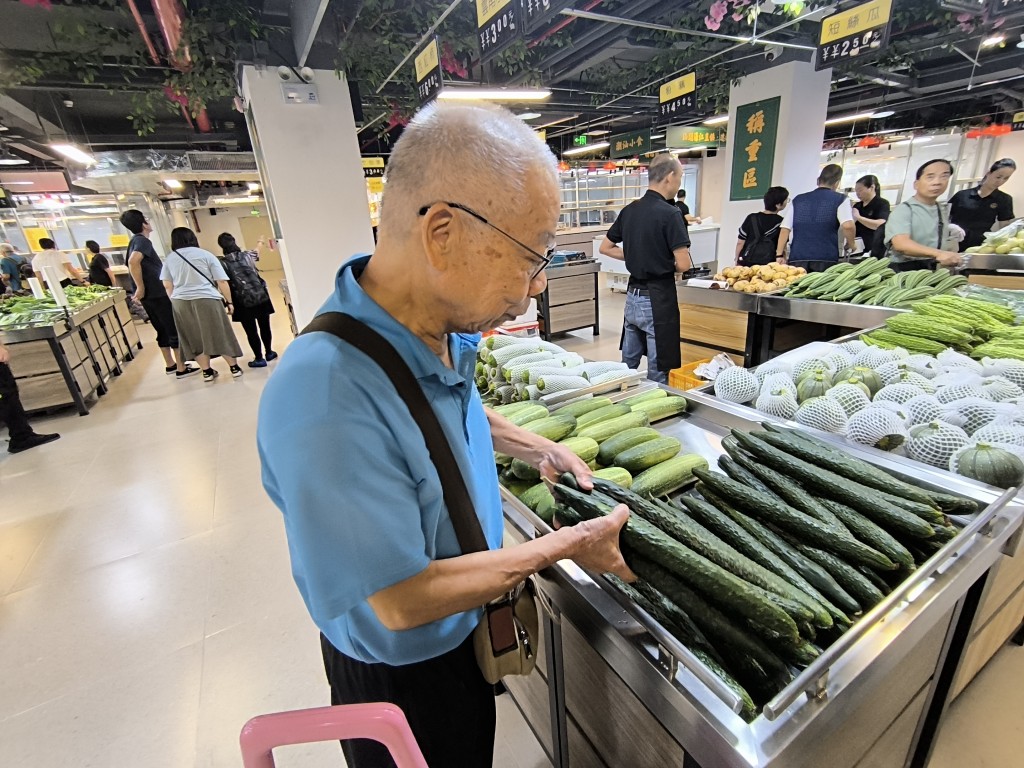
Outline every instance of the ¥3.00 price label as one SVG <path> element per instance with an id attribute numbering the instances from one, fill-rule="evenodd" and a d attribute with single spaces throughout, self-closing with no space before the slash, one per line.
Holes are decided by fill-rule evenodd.
<path id="1" fill-rule="evenodd" d="M 478 32 L 481 54 L 481 62 L 487 61 L 513 42 L 520 35 L 518 14 L 519 10 L 519 0 L 476 0 Z"/>

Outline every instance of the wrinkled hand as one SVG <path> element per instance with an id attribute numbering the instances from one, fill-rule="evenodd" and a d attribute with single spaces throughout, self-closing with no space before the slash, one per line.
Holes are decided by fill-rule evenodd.
<path id="1" fill-rule="evenodd" d="M 937 262 L 943 266 L 953 267 L 954 266 L 958 266 L 961 262 L 961 254 L 954 252 L 942 251 L 936 258 Z"/>
<path id="2" fill-rule="evenodd" d="M 538 463 L 537 468 L 543 477 L 555 482 L 559 481 L 559 476 L 564 472 L 570 472 L 575 475 L 581 488 L 588 491 L 593 488 L 591 480 L 592 472 L 586 463 L 566 447 L 556 443 L 551 443 L 547 448 Z"/>
<path id="3" fill-rule="evenodd" d="M 619 549 L 619 535 L 629 516 L 629 509 L 623 504 L 618 504 L 609 516 L 581 522 L 571 529 L 576 535 L 580 536 L 579 547 L 572 559 L 580 566 L 599 573 L 611 573 L 628 582 L 636 581 L 636 577 L 626 564 Z"/>
<path id="4" fill-rule="evenodd" d="M 8 349 L 4 345 L 0 344 L 0 363 L 4 364 L 8 363 L 10 358 Z"/>

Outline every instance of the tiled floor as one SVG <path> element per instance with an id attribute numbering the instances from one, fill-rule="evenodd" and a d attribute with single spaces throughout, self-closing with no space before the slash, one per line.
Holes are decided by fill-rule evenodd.
<path id="1" fill-rule="evenodd" d="M 250 370 L 237 382 L 223 375 L 215 384 L 164 377 L 150 327 L 140 328 L 146 347 L 87 418 L 69 414 L 35 420 L 39 431 L 61 431 L 61 441 L 20 455 L 0 454 L 0 764 L 22 768 L 101 766 L 105 768 L 217 768 L 240 765 L 236 738 L 243 723 L 254 714 L 327 704 L 316 634 L 291 579 L 280 517 L 261 490 L 254 436 L 256 403 L 270 369 Z M 995 768 L 1020 764 L 1017 748 L 1024 733 L 1024 649 L 1005 648 L 955 707 L 932 768 L 960 765 Z M 495 764 L 504 768 L 545 768 L 548 763 L 508 696 L 500 698 Z M 603 291 L 602 335 L 595 342 L 588 331 L 567 338 L 565 346 L 597 359 L 616 359 L 623 296 Z M 312 768 L 342 765 L 336 745 L 285 748 L 278 753 L 279 765 Z M 285 314 L 273 317 L 280 350 L 289 336 Z"/>

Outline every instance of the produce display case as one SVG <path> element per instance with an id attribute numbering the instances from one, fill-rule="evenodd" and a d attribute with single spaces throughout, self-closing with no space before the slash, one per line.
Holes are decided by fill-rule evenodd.
<path id="1" fill-rule="evenodd" d="M 70 310 L 50 311 L 38 319 L 0 328 L 0 335 L 11 354 L 10 366 L 15 375 L 23 405 L 28 413 L 74 405 L 81 416 L 88 414 L 91 400 L 106 393 L 109 380 L 121 374 L 123 363 L 134 358 L 134 351 L 142 346 L 127 306 L 125 292 L 113 289 L 89 304 Z"/>
<path id="2" fill-rule="evenodd" d="M 590 327 L 595 335 L 600 334 L 599 316 L 599 303 L 597 299 L 597 292 L 599 265 L 591 259 L 549 265 L 546 269 L 547 285 L 544 292 L 537 297 L 541 337 L 547 341 L 557 334 Z"/>
<path id="3" fill-rule="evenodd" d="M 993 288 L 1016 290 L 1024 290 L 1024 254 L 977 254 L 970 254 L 962 269 L 963 274 L 967 275 L 970 283 L 981 285 Z"/>
<path id="4" fill-rule="evenodd" d="M 962 478 L 910 464 L 898 458 L 851 447 L 850 453 L 920 485 L 973 498 L 984 507 L 975 517 L 960 519 L 961 532 L 809 666 L 748 725 L 737 714 L 739 702 L 690 653 L 602 578 L 593 577 L 567 561 L 543 572 L 539 583 L 552 612 L 543 619 L 543 640 L 537 673 L 525 678 L 507 678 L 505 683 L 556 766 L 779 766 L 896 767 L 905 765 L 924 766 L 946 706 L 967 663 L 968 642 L 978 623 L 988 573 L 1014 553 L 1024 512 L 1022 500 Z M 688 414 L 654 425 L 657 430 L 682 440 L 685 451 L 700 453 L 713 465 L 722 452 L 721 440 L 730 428 L 755 429 L 761 415 L 697 395 Z M 508 537 L 516 542 L 528 539 L 547 526 L 503 490 Z"/>

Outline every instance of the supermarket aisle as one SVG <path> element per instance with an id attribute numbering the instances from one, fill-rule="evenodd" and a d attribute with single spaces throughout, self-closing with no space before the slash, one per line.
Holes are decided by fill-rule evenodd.
<path id="1" fill-rule="evenodd" d="M 100 765 L 110 768 L 220 768 L 238 765 L 237 733 L 243 723 L 254 714 L 327 704 L 316 635 L 291 580 L 280 516 L 261 491 L 254 439 L 256 402 L 270 369 L 250 370 L 237 382 L 223 375 L 215 384 L 164 377 L 150 328 L 142 327 L 146 348 L 89 416 L 65 415 L 36 422 L 41 430 L 62 432 L 61 441 L 17 456 L 0 453 L 0 713 L 0 738 L 5 765 L 29 768 Z M 1001 767 L 1015 764 L 1010 751 L 1022 738 L 1024 649 L 1006 648 L 954 708 L 933 768 L 960 765 Z M 508 697 L 500 698 L 496 765 L 505 768 L 547 768 L 547 760 Z M 564 345 L 595 359 L 616 359 L 623 296 L 602 289 L 602 334 L 596 343 L 587 331 L 566 339 Z M 335 744 L 281 750 L 279 765 L 312 768 L 342 765 Z M 290 335 L 279 296 L 273 325 L 282 350 Z M 977 739 L 982 727 L 992 736 Z"/>

